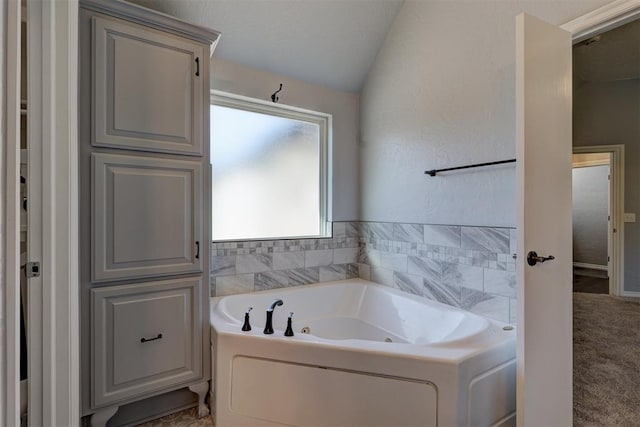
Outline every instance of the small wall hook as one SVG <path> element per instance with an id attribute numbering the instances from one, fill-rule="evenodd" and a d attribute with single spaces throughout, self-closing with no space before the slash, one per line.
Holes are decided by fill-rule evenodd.
<path id="1" fill-rule="evenodd" d="M 281 82 L 279 89 L 272 94 L 271 97 L 272 102 L 276 103 L 279 101 L 279 97 L 276 95 L 283 89 L 283 85 Z"/>

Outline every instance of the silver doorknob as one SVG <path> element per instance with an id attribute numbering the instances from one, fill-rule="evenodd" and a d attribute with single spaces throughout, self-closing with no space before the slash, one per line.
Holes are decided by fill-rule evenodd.
<path id="1" fill-rule="evenodd" d="M 538 254 L 534 251 L 530 251 L 527 256 L 527 263 L 531 266 L 535 266 L 538 262 L 543 263 L 550 260 L 554 260 L 555 258 L 552 254 L 547 257 L 538 256 Z"/>

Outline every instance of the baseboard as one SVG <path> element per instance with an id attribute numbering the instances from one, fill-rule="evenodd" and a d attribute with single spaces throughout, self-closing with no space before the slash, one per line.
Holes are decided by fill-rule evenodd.
<path id="1" fill-rule="evenodd" d="M 622 297 L 636 298 L 640 298 L 640 291 L 624 291 L 619 295 Z"/>

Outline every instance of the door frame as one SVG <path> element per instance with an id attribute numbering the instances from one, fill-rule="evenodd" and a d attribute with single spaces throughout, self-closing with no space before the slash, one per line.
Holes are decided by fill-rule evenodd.
<path id="1" fill-rule="evenodd" d="M 619 296 L 633 296 L 631 295 L 626 295 L 624 289 L 624 176 L 625 171 L 624 162 L 624 145 L 621 144 L 617 145 L 579 146 L 573 146 L 573 153 L 608 153 L 611 155 L 610 162 L 610 174 L 609 197 L 611 209 L 610 215 L 611 217 L 608 234 L 611 240 L 610 257 L 610 261 L 609 294 Z"/>
<path id="2" fill-rule="evenodd" d="M 78 248 L 79 244 L 77 138 L 78 0 L 43 2 L 35 0 L 27 0 L 27 29 L 28 57 L 27 84 L 28 96 L 29 182 L 28 189 L 29 213 L 28 249 L 30 262 L 40 262 L 40 276 L 28 279 L 30 316 L 28 336 L 29 360 L 29 425 L 55 425 L 80 426 L 79 341 L 79 283 Z"/>
<path id="3" fill-rule="evenodd" d="M 0 163 L 0 193 L 2 197 L 0 203 L 0 282 L 6 284 L 0 288 L 0 345 L 4 349 L 0 354 L 0 425 L 20 425 L 20 255 L 20 184 L 19 180 L 20 156 L 20 121 L 21 17 L 22 9 L 19 1 L 10 1 L 0 4 L 0 101 Z"/>
<path id="4" fill-rule="evenodd" d="M 28 279 L 30 312 L 39 316 L 36 322 L 29 320 L 29 425 L 80 425 L 79 392 L 79 326 L 77 130 L 77 86 L 78 0 L 46 2 L 27 0 L 27 35 L 29 47 L 28 89 L 29 105 L 28 119 L 30 171 L 40 169 L 39 179 L 29 182 L 29 202 L 31 217 L 29 236 L 30 261 L 40 261 L 41 274 L 38 280 Z M 7 285 L 0 288 L 0 344 L 6 350 L 0 353 L 0 425 L 20 425 L 20 383 L 19 379 L 20 343 L 19 333 L 20 315 L 20 182 L 18 178 L 20 163 L 20 83 L 21 15 L 24 11 L 20 1 L 9 1 L 0 3 L 0 64 L 0 195 L 0 281 Z"/>

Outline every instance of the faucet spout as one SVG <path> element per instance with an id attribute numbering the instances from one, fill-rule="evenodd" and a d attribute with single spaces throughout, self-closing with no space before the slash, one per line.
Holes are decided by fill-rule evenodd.
<path id="1" fill-rule="evenodd" d="M 266 334 L 273 334 L 274 332 L 272 321 L 273 312 L 276 306 L 280 306 L 283 305 L 283 301 L 281 299 L 278 299 L 274 300 L 266 311 L 266 320 L 265 327 L 263 333 Z"/>
<path id="2" fill-rule="evenodd" d="M 267 311 L 272 312 L 273 312 L 276 306 L 281 306 L 283 305 L 283 301 L 281 299 L 277 299 L 273 301 L 267 310 Z"/>

